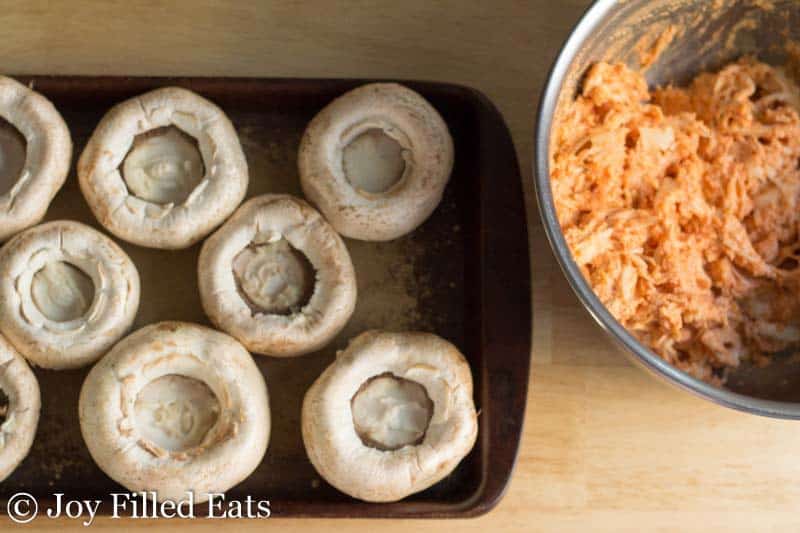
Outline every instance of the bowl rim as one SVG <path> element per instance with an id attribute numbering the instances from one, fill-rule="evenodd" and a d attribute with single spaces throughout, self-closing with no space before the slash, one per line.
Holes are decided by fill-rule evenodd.
<path id="1" fill-rule="evenodd" d="M 584 13 L 571 31 L 550 68 L 540 95 L 535 128 L 533 168 L 533 180 L 537 198 L 539 212 L 546 236 L 561 269 L 575 294 L 598 325 L 620 345 L 625 348 L 624 352 L 632 360 L 666 381 L 700 397 L 726 407 L 753 414 L 769 417 L 787 419 L 800 419 L 800 403 L 775 401 L 758 398 L 715 387 L 691 376 L 668 363 L 640 342 L 617 321 L 601 302 L 583 276 L 573 259 L 556 216 L 549 176 L 549 155 L 550 133 L 559 96 L 569 68 L 587 38 L 617 4 L 618 0 L 596 0 Z"/>

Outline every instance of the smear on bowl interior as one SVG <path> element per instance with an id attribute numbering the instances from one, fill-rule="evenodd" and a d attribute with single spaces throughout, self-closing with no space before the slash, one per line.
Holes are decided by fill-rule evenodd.
<path id="1" fill-rule="evenodd" d="M 621 64 L 597 63 L 587 72 L 580 95 L 559 114 L 551 152 L 551 182 L 559 221 L 574 258 L 597 295 L 619 322 L 668 362 L 698 378 L 714 383 L 724 383 L 726 371 L 747 360 L 764 365 L 774 353 L 800 346 L 800 208 L 800 88 L 780 69 L 746 57 L 714 73 L 700 73 L 687 88 L 666 87 L 649 91 L 644 75 Z"/>

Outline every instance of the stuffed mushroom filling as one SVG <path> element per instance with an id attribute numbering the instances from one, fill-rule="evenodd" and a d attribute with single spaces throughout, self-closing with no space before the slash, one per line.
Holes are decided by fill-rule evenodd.
<path id="1" fill-rule="evenodd" d="M 239 292 L 254 313 L 288 315 L 296 313 L 307 304 L 313 293 L 315 281 L 315 270 L 305 255 L 282 237 L 276 235 L 262 243 L 254 242 L 237 254 L 233 261 L 233 270 Z"/>
<path id="2" fill-rule="evenodd" d="M 9 193 L 20 178 L 25 165 L 27 149 L 27 143 L 21 132 L 6 120 L 0 119 L 0 195 Z"/>
<path id="3" fill-rule="evenodd" d="M 357 190 L 372 194 L 381 194 L 388 191 L 401 181 L 406 169 L 406 151 L 398 141 L 379 128 L 370 128 L 357 136 L 344 147 L 342 153 L 342 163 L 345 176 L 349 183 Z"/>
<path id="4" fill-rule="evenodd" d="M 130 192 L 145 201 L 163 205 L 171 204 L 178 205 L 184 203 L 189 197 L 194 189 L 202 182 L 205 172 L 204 162 L 196 139 L 173 126 L 157 128 L 136 136 L 131 147 L 122 164 L 122 176 Z"/>
<path id="5" fill-rule="evenodd" d="M 414 381 L 398 377 L 390 373 L 385 373 L 369 379 L 362 385 L 351 400 L 351 411 L 356 432 L 365 445 L 385 451 L 397 450 L 407 445 L 417 445 L 423 441 L 433 413 L 433 403 L 422 385 Z"/>
<path id="6" fill-rule="evenodd" d="M 67 322 L 84 316 L 90 308 L 94 298 L 95 290 L 92 279 L 79 268 L 65 261 L 50 261 L 34 274 L 31 283 L 31 296 L 35 305 L 46 318 L 55 322 Z"/>
<path id="7" fill-rule="evenodd" d="M 220 405 L 216 396 L 206 383 L 196 379 L 176 374 L 170 374 L 155 379 L 142 388 L 136 399 L 134 410 L 137 429 L 144 438 L 164 449 L 174 452 L 179 452 L 194 448 L 202 444 L 207 434 L 216 423 L 220 414 Z"/>

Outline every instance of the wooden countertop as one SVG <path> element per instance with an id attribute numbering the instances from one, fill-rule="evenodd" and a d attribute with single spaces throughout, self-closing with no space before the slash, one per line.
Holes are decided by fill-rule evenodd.
<path id="1" fill-rule="evenodd" d="M 585 0 L 475 1 L 247 1 L 63 1 L 6 0 L 0 9 L 2 71 L 16 73 L 197 75 L 418 78 L 461 83 L 481 89 L 500 107 L 513 133 L 524 177 L 530 217 L 534 288 L 534 362 L 525 431 L 517 469 L 506 497 L 493 512 L 476 520 L 440 522 L 281 520 L 226 522 L 199 520 L 192 522 L 128 522 L 128 526 L 193 531 L 227 528 L 240 531 L 274 527 L 286 532 L 338 531 L 438 531 L 451 528 L 463 531 L 710 530 L 797 529 L 800 494 L 800 462 L 795 456 L 800 424 L 744 415 L 705 402 L 661 384 L 627 362 L 581 308 L 557 268 L 539 224 L 531 183 L 533 125 L 538 94 L 558 47 L 589 1 Z M 76 523 L 39 519 L 27 529 L 81 527 Z M 103 520 L 92 528 L 120 528 L 119 520 Z M 0 530 L 8 527 L 0 516 Z"/>

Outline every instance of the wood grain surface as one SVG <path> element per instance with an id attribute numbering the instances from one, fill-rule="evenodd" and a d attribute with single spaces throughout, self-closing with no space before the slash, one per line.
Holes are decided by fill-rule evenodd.
<path id="1" fill-rule="evenodd" d="M 796 507 L 800 499 L 800 461 L 795 457 L 800 435 L 800 423 L 759 418 L 727 410 L 663 385 L 628 363 L 579 305 L 556 266 L 539 224 L 531 183 L 533 125 L 538 94 L 558 48 L 588 2 L 584 0 L 478 1 L 229 1 L 58 1 L 4 0 L 0 4 L 0 69 L 11 73 L 197 75 L 418 78 L 461 83 L 481 89 L 500 107 L 512 131 L 521 163 L 529 209 L 534 288 L 534 366 L 521 454 L 509 491 L 496 510 L 483 517 L 466 521 L 394 522 L 301 520 L 160 522 L 103 520 L 91 528 L 162 528 L 174 531 L 245 530 L 315 531 L 468 531 L 710 531 L 797 530 L 800 522 Z M 27 530 L 81 528 L 78 522 L 37 519 Z M 12 524 L 0 521 L 2 531 Z"/>

